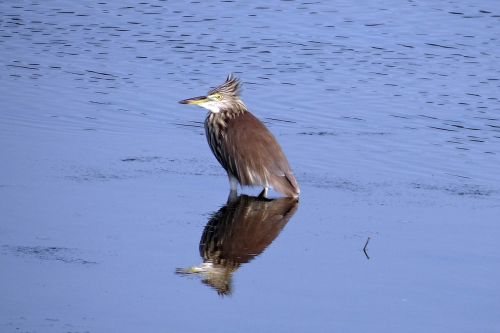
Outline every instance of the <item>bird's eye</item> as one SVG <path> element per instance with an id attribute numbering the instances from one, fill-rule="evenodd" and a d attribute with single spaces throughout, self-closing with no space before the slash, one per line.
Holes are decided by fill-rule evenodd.
<path id="1" fill-rule="evenodd" d="M 219 101 L 223 99 L 222 95 L 218 94 L 217 94 L 213 96 L 215 97 L 214 98 Z"/>

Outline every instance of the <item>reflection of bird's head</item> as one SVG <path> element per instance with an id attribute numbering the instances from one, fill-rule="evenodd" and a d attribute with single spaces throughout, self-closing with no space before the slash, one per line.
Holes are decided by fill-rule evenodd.
<path id="1" fill-rule="evenodd" d="M 177 274 L 186 275 L 195 274 L 199 275 L 203 277 L 202 282 L 207 285 L 215 289 L 220 296 L 229 296 L 232 292 L 232 274 L 238 267 L 229 266 L 222 264 L 217 264 L 210 261 L 206 261 L 199 266 L 190 267 L 186 269 L 178 268 L 176 272 Z"/>
<path id="2" fill-rule="evenodd" d="M 207 95 L 186 99 L 178 102 L 182 104 L 191 104 L 200 106 L 209 110 L 214 113 L 218 113 L 222 110 L 231 110 L 245 107 L 240 98 L 241 84 L 240 80 L 231 73 L 223 84 L 209 91 Z"/>

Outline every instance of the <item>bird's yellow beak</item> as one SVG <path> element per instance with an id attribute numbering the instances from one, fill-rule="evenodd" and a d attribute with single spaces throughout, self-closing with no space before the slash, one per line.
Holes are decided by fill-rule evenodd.
<path id="1" fill-rule="evenodd" d="M 207 96 L 198 96 L 200 97 L 196 97 L 183 100 L 179 101 L 180 104 L 191 104 L 198 105 L 209 101 L 209 100 Z"/>

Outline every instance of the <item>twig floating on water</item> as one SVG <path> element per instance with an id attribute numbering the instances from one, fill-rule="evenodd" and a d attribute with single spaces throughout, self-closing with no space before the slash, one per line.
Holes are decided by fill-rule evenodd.
<path id="1" fill-rule="evenodd" d="M 368 237 L 364 246 L 363 251 L 365 255 L 368 258 L 366 259 L 370 259 L 370 258 L 367 252 L 367 247 L 370 240 L 370 237 Z"/>

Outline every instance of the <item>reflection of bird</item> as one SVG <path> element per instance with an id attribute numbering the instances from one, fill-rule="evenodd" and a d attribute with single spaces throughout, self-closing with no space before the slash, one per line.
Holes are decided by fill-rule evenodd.
<path id="1" fill-rule="evenodd" d="M 298 207 L 298 200 L 294 198 L 281 198 L 273 200 L 243 195 L 230 201 L 217 212 L 212 215 L 205 228 L 200 241 L 199 250 L 204 262 L 201 266 L 176 270 L 180 274 L 201 274 L 204 278 L 203 282 L 217 290 L 218 294 L 225 295 L 232 294 L 232 274 L 243 264 L 247 263 L 260 254 L 268 247 L 279 234 L 288 221 L 295 213 Z"/>
<path id="2" fill-rule="evenodd" d="M 266 197 L 269 186 L 287 196 L 298 197 L 300 191 L 297 181 L 281 148 L 274 137 L 261 121 L 251 114 L 239 96 L 241 82 L 231 74 L 224 83 L 208 92 L 207 96 L 196 97 L 180 101 L 181 104 L 194 104 L 210 110 L 205 121 L 205 131 L 210 148 L 222 166 L 227 172 L 230 183 L 231 192 L 236 193 L 238 183 L 243 186 L 262 186 L 264 189 L 261 195 Z"/>

